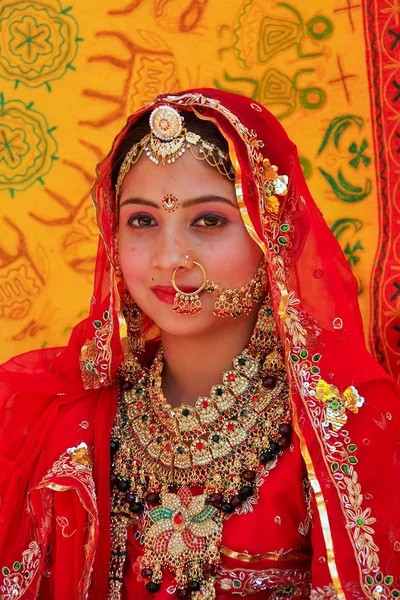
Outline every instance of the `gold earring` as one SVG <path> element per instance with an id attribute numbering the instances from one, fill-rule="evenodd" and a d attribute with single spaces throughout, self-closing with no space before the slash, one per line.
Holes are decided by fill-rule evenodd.
<path id="1" fill-rule="evenodd" d="M 143 313 L 139 307 L 134 301 L 127 290 L 126 290 L 122 300 L 122 312 L 127 324 L 128 336 L 128 341 L 129 351 L 134 354 L 142 353 L 145 349 L 145 341 L 143 327 Z"/>
<path id="2" fill-rule="evenodd" d="M 193 265 L 199 267 L 203 274 L 203 281 L 200 287 L 195 292 L 187 293 L 181 291 L 177 285 L 175 279 L 177 271 L 184 267 L 179 266 L 174 269 L 171 282 L 176 292 L 173 305 L 173 310 L 181 315 L 192 315 L 198 313 L 202 308 L 200 299 L 198 294 L 206 287 L 207 280 L 205 271 L 201 264 L 193 260 Z"/>
<path id="3" fill-rule="evenodd" d="M 211 292 L 217 292 L 217 296 L 214 307 L 213 314 L 219 317 L 230 317 L 234 319 L 239 318 L 250 313 L 254 304 L 262 301 L 264 292 L 267 288 L 267 281 L 265 260 L 263 260 L 259 266 L 253 278 L 244 287 L 233 289 L 225 289 L 212 281 L 208 281 L 206 291 Z"/>

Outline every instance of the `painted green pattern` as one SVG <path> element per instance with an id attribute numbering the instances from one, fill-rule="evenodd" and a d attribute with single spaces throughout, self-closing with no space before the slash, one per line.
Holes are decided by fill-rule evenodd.
<path id="1" fill-rule="evenodd" d="M 367 178 L 364 188 L 358 186 L 354 186 L 348 182 L 340 170 L 338 170 L 337 177 L 332 175 L 323 169 L 319 168 L 320 173 L 323 175 L 329 184 L 332 190 L 338 199 L 350 203 L 359 202 L 365 199 L 372 191 L 372 181 Z"/>
<path id="2" fill-rule="evenodd" d="M 12 100 L 6 101 L 3 94 L 0 94 L 0 191 L 8 190 L 13 198 L 15 192 L 27 189 L 37 182 L 44 183 L 43 177 L 48 173 L 57 157 L 57 143 L 53 135 L 54 128 L 50 129 L 43 114 L 33 109 L 33 103 L 27 105 L 19 100 Z"/>
<path id="3" fill-rule="evenodd" d="M 306 31 L 310 38 L 317 40 L 323 40 L 328 39 L 332 35 L 333 31 L 333 24 L 331 20 L 326 17 L 322 15 L 317 15 L 311 19 L 307 22 Z"/>
<path id="4" fill-rule="evenodd" d="M 364 225 L 361 220 L 349 218 L 343 218 L 335 221 L 331 227 L 331 230 L 341 245 L 349 265 L 352 269 L 360 262 L 361 258 L 358 254 L 364 252 L 364 247 L 360 239 L 356 240 L 352 239 L 351 242 L 346 240 L 352 233 L 354 238 L 356 233 L 360 232 Z M 359 294 L 363 293 L 364 287 L 362 280 L 358 278 L 359 290 Z"/>
<path id="5" fill-rule="evenodd" d="M 11 129 L 7 124 L 0 124 L 0 162 L 4 161 L 6 167 L 10 169 L 16 169 L 22 162 L 24 155 L 26 155 L 29 150 L 29 146 L 26 140 L 26 136 L 25 131 L 21 128 Z"/>
<path id="6" fill-rule="evenodd" d="M 339 167 L 337 173 L 333 174 L 320 167 L 319 172 L 323 175 L 337 198 L 343 202 L 352 203 L 356 203 L 365 199 L 372 192 L 372 179 L 366 178 L 364 186 L 354 185 L 347 179 Z M 318 156 L 330 149 L 332 145 L 343 155 L 343 150 L 341 142 L 343 134 L 352 126 L 356 126 L 360 130 L 364 125 L 364 118 L 353 115 L 345 115 L 333 119 L 328 126 L 318 151 Z M 362 166 L 367 168 L 371 162 L 371 158 L 364 153 L 368 147 L 368 142 L 364 139 L 359 146 L 354 140 L 347 149 L 349 156 L 348 164 L 356 170 Z"/>
<path id="7" fill-rule="evenodd" d="M 9 29 L 10 35 L 9 52 L 20 58 L 21 62 L 27 64 L 34 64 L 40 56 L 50 54 L 53 50 L 51 42 L 51 32 L 50 27 L 46 24 L 38 22 L 34 17 L 28 15 L 20 17 L 22 19 L 13 21 Z"/>
<path id="8" fill-rule="evenodd" d="M 299 156 L 299 159 L 300 163 L 303 173 L 305 179 L 307 179 L 311 176 L 312 172 L 312 166 L 311 162 L 307 158 L 303 156 Z"/>
<path id="9" fill-rule="evenodd" d="M 359 232 L 363 227 L 363 223 L 361 220 L 349 218 L 344 218 L 335 221 L 331 227 L 331 231 L 334 233 L 335 237 L 339 240 L 342 235 L 347 231 L 354 229 L 355 232 Z"/>
<path id="10" fill-rule="evenodd" d="M 350 243 L 347 243 L 344 248 L 344 252 L 350 267 L 354 267 L 360 261 L 360 257 L 356 253 L 365 249 L 362 245 L 360 240 L 358 240 L 352 247 Z"/>
<path id="11" fill-rule="evenodd" d="M 276 55 L 296 45 L 299 58 L 311 58 L 321 56 L 323 52 L 308 52 L 303 49 L 303 42 L 307 36 L 314 40 L 324 40 L 330 37 L 333 31 L 333 22 L 323 15 L 317 15 L 305 24 L 299 11 L 292 4 L 281 2 L 276 5 L 287 12 L 287 18 L 276 16 L 275 11 L 266 9 L 266 3 L 259 0 L 249 0 L 243 7 L 238 19 L 238 24 L 234 31 L 234 47 L 239 62 L 246 68 L 256 63 L 261 64 L 268 62 Z M 258 38 L 258 44 L 250 41 Z"/>
<path id="12" fill-rule="evenodd" d="M 78 43 L 83 39 L 78 37 L 78 25 L 74 17 L 70 13 L 71 7 L 62 8 L 58 0 L 46 0 L 42 2 L 35 0 L 1 0 L 0 5 L 0 76 L 5 79 L 14 81 L 16 88 L 20 82 L 30 87 L 39 87 L 44 85 L 51 91 L 50 82 L 63 77 L 67 70 L 75 70 L 73 64 L 78 48 Z"/>
<path id="13" fill-rule="evenodd" d="M 222 90 L 244 94 L 258 101 L 268 108 L 279 105 L 280 109 L 274 111 L 275 116 L 281 120 L 287 117 L 295 111 L 299 103 L 302 107 L 308 110 L 316 110 L 322 107 L 326 101 L 326 93 L 322 88 L 316 87 L 299 88 L 297 82 L 300 76 L 305 73 L 313 72 L 313 69 L 299 69 L 292 79 L 281 71 L 273 67 L 266 70 L 264 75 L 261 81 L 247 77 L 232 77 L 228 74 L 224 72 L 224 78 L 229 85 L 221 84 L 219 80 L 214 80 L 215 86 Z M 232 82 L 234 86 L 229 86 Z"/>
<path id="14" fill-rule="evenodd" d="M 359 148 L 355 141 L 350 145 L 348 149 L 351 154 L 355 154 L 355 157 L 348 162 L 353 168 L 357 169 L 362 161 L 363 166 L 367 167 L 371 162 L 371 158 L 363 153 L 368 147 L 368 142 L 364 139 Z"/>
<path id="15" fill-rule="evenodd" d="M 353 115 L 346 115 L 337 117 L 331 121 L 327 129 L 322 142 L 318 150 L 318 156 L 327 148 L 328 144 L 332 141 L 335 147 L 338 148 L 341 136 L 347 128 L 354 124 L 361 129 L 364 124 L 364 119 L 361 117 Z"/>

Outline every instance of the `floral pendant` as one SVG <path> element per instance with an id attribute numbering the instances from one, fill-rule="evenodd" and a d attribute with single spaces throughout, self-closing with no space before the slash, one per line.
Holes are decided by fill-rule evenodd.
<path id="1" fill-rule="evenodd" d="M 162 579 L 162 569 L 166 568 L 174 573 L 178 589 L 186 589 L 192 599 L 212 600 L 215 598 L 214 577 L 220 561 L 219 548 L 222 534 L 222 520 L 218 515 L 218 509 L 206 504 L 206 494 L 193 495 L 188 486 L 184 485 L 175 493 L 161 493 L 161 505 L 150 510 L 146 517 L 147 523 L 144 543 L 145 549 L 142 561 L 142 576 L 151 580 L 145 585 L 148 591 L 154 593 L 159 591 Z"/>

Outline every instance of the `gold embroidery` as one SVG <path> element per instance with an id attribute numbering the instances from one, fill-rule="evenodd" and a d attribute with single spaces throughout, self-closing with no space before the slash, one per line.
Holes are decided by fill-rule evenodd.
<path id="1" fill-rule="evenodd" d="M 103 315 L 104 322 L 96 319 L 93 323 L 95 334 L 92 339 L 88 339 L 82 347 L 80 357 L 80 365 L 83 383 L 85 389 L 97 389 L 106 383 L 108 378 L 108 368 L 111 358 L 110 342 L 112 331 L 112 319 L 110 319 L 110 314 L 107 310 Z"/>
<path id="2" fill-rule="evenodd" d="M 60 517 L 56 517 L 56 523 L 60 526 L 62 535 L 65 538 L 69 538 L 73 536 L 76 531 L 76 529 L 69 534 L 65 533 L 65 529 L 69 527 L 69 522 L 68 518 L 63 516 L 58 516 Z"/>
<path id="3" fill-rule="evenodd" d="M 306 332 L 300 320 L 297 307 L 299 305 L 300 301 L 295 295 L 293 291 L 288 294 L 283 293 L 278 312 L 282 320 L 285 324 L 291 336 L 295 346 L 307 344 L 305 336 Z"/>
<path id="4" fill-rule="evenodd" d="M 52 519 L 53 499 L 52 495 L 50 491 L 46 489 L 47 490 L 43 490 L 42 497 L 42 516 L 38 525 L 39 541 L 43 542 L 44 540 L 43 547 L 44 547 L 51 529 L 52 525 Z M 29 496 L 28 498 L 28 507 L 29 505 Z"/>
<path id="5" fill-rule="evenodd" d="M 322 439 L 325 449 L 327 461 L 330 465 L 332 474 L 339 493 L 350 539 L 355 549 L 355 553 L 360 571 L 360 584 L 366 597 L 374 600 L 400 594 L 399 590 L 393 588 L 393 575 L 385 575 L 379 571 L 379 565 L 378 548 L 372 537 L 375 532 L 371 526 L 376 520 L 371 514 L 371 508 L 362 508 L 363 498 L 355 466 L 358 462 L 356 455 L 357 447 L 351 440 L 348 431 L 341 427 L 337 428 L 329 427 L 323 404 L 305 388 L 305 397 L 313 423 L 325 432 Z M 326 542 L 329 529 L 328 517 L 325 504 L 319 484 L 315 476 L 311 476 L 309 471 L 309 477 L 314 490 L 320 515 L 322 527 Z M 343 402 L 352 406 L 360 404 L 359 394 L 352 391 Z M 306 448 L 302 448 L 305 452 L 305 461 L 308 469 L 313 469 L 311 459 Z M 336 589 L 336 593 L 341 597 L 333 571 L 330 569 L 331 576 Z M 298 423 L 294 414 L 295 430 L 299 431 Z M 328 555 L 328 565 L 330 565 L 329 549 L 327 545 Z M 314 388 L 319 387 L 317 382 Z"/>
<path id="6" fill-rule="evenodd" d="M 223 544 L 220 548 L 220 553 L 231 558 L 245 562 L 258 562 L 263 560 L 278 561 L 290 561 L 294 560 L 303 561 L 310 561 L 312 553 L 312 551 L 307 549 L 293 549 L 286 551 L 281 550 L 276 552 L 270 552 L 262 554 L 257 554 L 253 555 L 243 552 L 237 552 L 226 547 Z"/>
<path id="7" fill-rule="evenodd" d="M 310 600 L 337 600 L 337 595 L 333 583 L 328 585 L 323 587 L 324 588 L 318 587 L 311 591 Z"/>
<path id="8" fill-rule="evenodd" d="M 303 486 L 306 508 L 306 517 L 304 521 L 299 524 L 298 529 L 299 533 L 305 537 L 307 537 L 311 527 L 313 520 L 313 512 L 311 507 L 312 497 L 312 488 L 309 480 L 307 477 L 303 477 Z"/>
<path id="9" fill-rule="evenodd" d="M 315 473 L 315 469 L 303 435 L 300 429 L 297 413 L 297 409 L 296 404 L 292 403 L 293 414 L 292 415 L 294 428 L 299 438 L 302 455 L 306 465 L 309 480 L 313 490 L 317 506 L 324 538 L 328 562 L 329 571 L 339 600 L 344 600 L 345 596 L 342 587 L 337 568 L 330 525 L 324 497 L 318 480 Z"/>
<path id="10" fill-rule="evenodd" d="M 28 549 L 23 551 L 21 561 L 16 561 L 11 568 L 4 566 L 2 569 L 3 579 L 0 586 L 1 600 L 17 600 L 23 596 L 32 583 L 39 568 L 41 560 L 41 551 L 39 545 L 36 541 L 32 541 L 29 545 Z"/>
<path id="11" fill-rule="evenodd" d="M 280 569 L 272 568 L 270 569 L 257 570 L 245 569 L 221 569 L 219 573 L 218 583 L 220 588 L 224 591 L 230 592 L 238 596 L 245 596 L 264 591 L 268 591 L 274 594 L 273 598 L 289 597 L 293 596 L 287 596 L 288 588 L 291 588 L 292 594 L 302 597 L 309 597 L 311 585 L 311 574 L 309 569 Z"/>

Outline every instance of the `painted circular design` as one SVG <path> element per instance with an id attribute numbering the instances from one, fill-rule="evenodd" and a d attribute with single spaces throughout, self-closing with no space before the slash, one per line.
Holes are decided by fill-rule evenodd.
<path id="1" fill-rule="evenodd" d="M 15 192 L 27 189 L 37 181 L 44 183 L 42 177 L 48 173 L 57 157 L 57 143 L 52 133 L 55 128 L 50 129 L 43 114 L 33 109 L 33 103 L 27 105 L 19 100 L 5 101 L 4 96 L 0 94 L 0 191 L 9 191 L 12 197 Z"/>
<path id="2" fill-rule="evenodd" d="M 320 88 L 316 87 L 310 87 L 304 89 L 300 91 L 300 102 L 303 107 L 310 110 L 315 110 L 321 108 L 325 104 L 326 98 L 326 94 L 324 90 Z"/>
<path id="3" fill-rule="evenodd" d="M 333 24 L 331 20 L 326 17 L 322 15 L 318 15 L 307 22 L 307 33 L 312 39 L 319 40 L 324 40 L 328 38 L 332 35 L 333 29 Z"/>
<path id="4" fill-rule="evenodd" d="M 77 53 L 78 43 L 82 40 L 78 36 L 78 25 L 75 19 L 70 13 L 71 6 L 63 9 L 58 0 L 46 0 L 42 2 L 35 0 L 3 0 L 0 4 L 0 77 L 9 80 L 15 81 L 16 88 L 20 82 L 30 87 L 38 87 L 45 84 L 50 91 L 50 81 L 61 78 L 69 70 L 76 70 L 72 63 Z"/>

